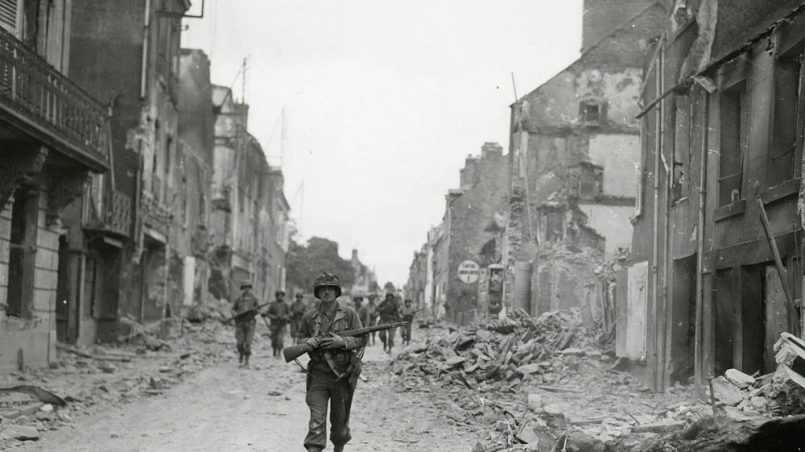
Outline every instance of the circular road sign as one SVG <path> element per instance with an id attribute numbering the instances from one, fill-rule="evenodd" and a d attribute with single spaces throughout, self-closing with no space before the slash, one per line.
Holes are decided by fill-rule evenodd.
<path id="1" fill-rule="evenodd" d="M 467 284 L 472 284 L 478 281 L 479 277 L 480 270 L 478 264 L 471 260 L 466 260 L 461 263 L 458 268 L 458 276 L 461 281 Z"/>

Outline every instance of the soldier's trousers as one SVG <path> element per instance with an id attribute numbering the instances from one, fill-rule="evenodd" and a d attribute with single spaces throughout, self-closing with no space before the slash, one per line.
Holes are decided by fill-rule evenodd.
<path id="1" fill-rule="evenodd" d="M 351 438 L 349 426 L 349 418 L 351 407 L 353 390 L 347 377 L 337 380 L 335 374 L 318 371 L 311 371 L 307 377 L 307 385 L 306 402 L 310 410 L 309 431 L 304 441 L 304 446 L 309 449 L 314 448 L 324 449 L 326 445 L 326 421 L 329 401 L 331 426 L 330 433 L 330 441 L 337 447 L 342 446 L 348 442 Z"/>
<path id="2" fill-rule="evenodd" d="M 412 329 L 411 322 L 409 321 L 410 322 L 401 327 L 401 333 L 402 339 L 404 343 L 410 342 Z"/>
<path id="3" fill-rule="evenodd" d="M 381 330 L 379 333 L 381 341 L 387 346 L 394 346 L 394 339 L 396 335 L 397 327 L 386 330 Z"/>
<path id="4" fill-rule="evenodd" d="M 276 326 L 272 327 L 271 332 L 271 341 L 273 350 L 281 350 L 284 345 L 284 338 L 286 330 L 285 324 L 280 326 Z"/>
<path id="5" fill-rule="evenodd" d="M 256 320 L 252 319 L 252 320 L 247 321 L 236 324 L 236 341 L 238 353 L 247 356 L 251 355 L 251 346 L 254 334 Z"/>
<path id="6" fill-rule="evenodd" d="M 292 339 L 296 339 L 298 331 L 299 331 L 301 324 L 301 319 L 297 319 L 295 320 L 291 320 L 290 325 L 290 332 Z"/>

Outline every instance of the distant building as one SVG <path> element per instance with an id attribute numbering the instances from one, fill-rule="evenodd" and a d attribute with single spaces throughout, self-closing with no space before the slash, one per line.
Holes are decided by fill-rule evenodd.
<path id="1" fill-rule="evenodd" d="M 429 314 L 436 318 L 444 316 L 450 320 L 463 325 L 499 312 L 502 298 L 502 240 L 505 227 L 508 187 L 508 161 L 503 155 L 501 146 L 496 143 L 484 143 L 480 156 L 468 156 L 460 173 L 461 188 L 450 190 L 446 196 L 445 211 L 441 225 L 428 233 L 428 240 L 415 255 L 409 270 L 406 296 L 414 301 L 417 306 L 429 309 Z"/>
<path id="2" fill-rule="evenodd" d="M 212 187 L 212 208 L 209 231 L 211 250 L 210 259 L 211 269 L 209 289 L 214 296 L 232 300 L 239 292 L 239 286 L 246 281 L 252 283 L 256 294 L 264 300 L 272 299 L 276 290 L 285 288 L 285 257 L 289 244 L 289 205 L 285 197 L 283 186 L 284 180 L 281 169 L 270 167 L 260 144 L 248 131 L 248 105 L 234 100 L 230 88 L 214 85 L 213 90 L 213 105 L 215 113 L 215 130 L 214 171 Z"/>

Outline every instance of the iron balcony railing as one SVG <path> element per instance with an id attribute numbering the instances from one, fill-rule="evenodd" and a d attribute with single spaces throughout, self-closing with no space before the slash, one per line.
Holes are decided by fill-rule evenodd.
<path id="1" fill-rule="evenodd" d="M 28 133 L 45 135 L 57 150 L 97 167 L 108 168 L 108 128 L 105 124 L 108 118 L 106 108 L 52 66 L 38 54 L 26 46 L 12 34 L 0 27 L 0 111 L 18 120 Z"/>

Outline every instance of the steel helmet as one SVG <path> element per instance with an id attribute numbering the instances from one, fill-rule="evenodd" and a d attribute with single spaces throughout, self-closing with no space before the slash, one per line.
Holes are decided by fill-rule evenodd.
<path id="1" fill-rule="evenodd" d="M 342 293 L 341 289 L 340 280 L 338 276 L 334 274 L 326 272 L 323 272 L 316 277 L 314 285 L 314 294 L 318 299 L 318 292 L 320 288 L 325 287 L 332 287 L 336 289 L 336 296 L 339 297 Z"/>

